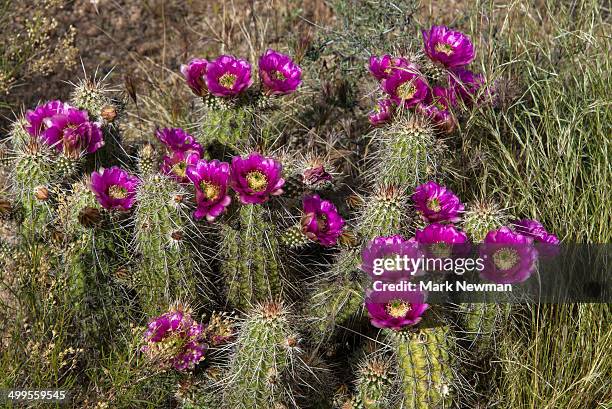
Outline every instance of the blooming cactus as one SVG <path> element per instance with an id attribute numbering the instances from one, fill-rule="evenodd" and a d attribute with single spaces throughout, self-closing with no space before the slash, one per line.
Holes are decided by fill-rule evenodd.
<path id="1" fill-rule="evenodd" d="M 404 327 L 416 325 L 421 321 L 423 313 L 428 309 L 429 305 L 421 302 L 412 302 L 408 300 L 415 297 L 410 295 L 406 300 L 400 297 L 389 300 L 385 302 L 373 302 L 373 300 L 366 300 L 365 305 L 372 324 L 378 328 L 386 328 L 395 330 L 399 330 Z"/>
<path id="2" fill-rule="evenodd" d="M 474 48 L 469 38 L 464 34 L 458 31 L 454 31 L 445 26 L 434 26 L 428 31 L 422 30 L 425 54 L 433 61 L 439 63 L 448 68 L 460 67 L 468 64 L 474 60 L 475 54 Z"/>
<path id="3" fill-rule="evenodd" d="M 458 222 L 460 213 L 464 212 L 464 207 L 456 195 L 445 187 L 441 186 L 431 180 L 430 182 L 417 186 L 412 197 L 416 210 L 419 212 L 423 219 L 429 222 Z"/>
<path id="4" fill-rule="evenodd" d="M 428 85 L 424 77 L 414 68 L 400 69 L 394 70 L 388 78 L 384 79 L 381 85 L 383 90 L 388 94 L 394 102 L 407 108 L 412 107 L 416 105 L 427 97 L 428 89 Z"/>
<path id="5" fill-rule="evenodd" d="M 415 231 L 415 238 L 417 242 L 426 246 L 429 254 L 434 257 L 440 257 L 444 258 L 453 255 L 453 253 L 462 252 L 466 250 L 464 245 L 468 242 L 467 235 L 451 225 L 446 225 L 438 223 L 434 223 L 427 226 L 424 229 Z"/>
<path id="6" fill-rule="evenodd" d="M 76 158 L 83 153 L 93 153 L 104 145 L 102 130 L 98 124 L 89 120 L 88 111 L 80 110 L 60 101 L 56 100 L 47 103 L 27 112 L 25 116 L 28 123 L 26 129 L 30 135 L 40 138 L 45 144 Z"/>
<path id="7" fill-rule="evenodd" d="M 377 80 L 381 81 L 385 79 L 389 78 L 395 69 L 410 68 L 411 66 L 409 62 L 405 59 L 401 57 L 395 58 L 387 54 L 379 57 L 375 56 L 371 56 L 369 62 L 369 71 Z"/>
<path id="8" fill-rule="evenodd" d="M 227 193 L 230 174 L 230 167 L 228 163 L 222 162 L 215 160 L 208 162 L 204 160 L 200 160 L 194 165 L 187 168 L 187 176 L 195 186 L 197 208 L 193 216 L 198 219 L 205 217 L 208 221 L 212 221 L 222 213 L 223 213 L 231 201 L 231 197 Z"/>
<path id="9" fill-rule="evenodd" d="M 523 235 L 530 237 L 538 242 L 554 245 L 559 244 L 559 239 L 555 235 L 548 232 L 546 230 L 542 224 L 536 220 L 524 219 L 513 222 L 513 226 L 515 230 Z"/>
<path id="10" fill-rule="evenodd" d="M 159 361 L 163 365 L 168 365 L 179 371 L 184 371 L 192 368 L 203 359 L 208 346 L 204 339 L 204 331 L 203 326 L 194 321 L 190 314 L 180 307 L 178 307 L 151 320 L 144 335 L 145 345 L 140 349 L 150 357 Z"/>
<path id="11" fill-rule="evenodd" d="M 259 58 L 259 73 L 261 81 L 266 93 L 277 95 L 293 93 L 301 83 L 301 68 L 288 56 L 270 49 Z"/>
<path id="12" fill-rule="evenodd" d="M 361 269 L 373 279 L 378 280 L 382 279 L 392 281 L 396 281 L 402 279 L 409 279 L 411 276 L 420 275 L 421 271 L 415 270 L 412 264 L 394 266 L 391 270 L 382 265 L 382 271 L 376 269 L 376 260 L 392 260 L 398 256 L 403 258 L 405 256 L 412 259 L 420 259 L 423 255 L 417 244 L 414 240 L 407 240 L 400 235 L 394 235 L 392 236 L 380 236 L 375 238 L 369 242 L 362 252 L 362 260 Z M 405 269 L 400 267 L 406 267 Z"/>
<path id="13" fill-rule="evenodd" d="M 227 55 L 222 55 L 215 60 L 208 63 L 206 70 L 206 85 L 210 93 L 219 97 L 231 97 L 239 94 L 252 85 L 251 70 L 251 65 L 246 60 L 240 59 Z"/>
<path id="14" fill-rule="evenodd" d="M 392 100 L 387 98 L 377 101 L 374 112 L 371 113 L 368 118 L 370 122 L 373 126 L 379 126 L 389 122 L 394 112 L 395 106 Z"/>
<path id="15" fill-rule="evenodd" d="M 281 177 L 282 165 L 273 159 L 255 152 L 250 154 L 246 159 L 238 156 L 232 159 L 231 168 L 231 186 L 238 195 L 240 200 L 244 204 L 258 204 L 266 202 L 271 195 L 279 195 L 283 193 L 282 187 L 286 181 Z"/>
<path id="16" fill-rule="evenodd" d="M 208 64 L 208 61 L 204 59 L 194 58 L 187 64 L 181 65 L 180 70 L 189 86 L 195 95 L 199 96 L 203 96 L 206 94 L 207 90 L 205 78 Z"/>
<path id="17" fill-rule="evenodd" d="M 50 101 L 37 107 L 33 110 L 28 110 L 25 115 L 25 118 L 28 124 L 25 128 L 31 136 L 39 136 L 48 128 L 45 120 L 54 116 L 65 112 L 71 106 L 58 100 L 53 101 Z"/>
<path id="18" fill-rule="evenodd" d="M 167 148 L 173 152 L 187 152 L 191 151 L 196 152 L 201 156 L 203 152 L 200 144 L 196 140 L 196 139 L 181 128 L 164 128 L 156 131 L 156 136 Z"/>
<path id="19" fill-rule="evenodd" d="M 484 242 L 480 249 L 480 254 L 484 261 L 484 268 L 480 275 L 483 279 L 502 284 L 511 283 L 519 283 L 528 279 L 534 271 L 537 258 L 537 252 L 533 244 L 533 239 L 515 232 L 504 226 L 497 230 L 489 232 L 485 238 Z"/>
<path id="20" fill-rule="evenodd" d="M 304 215 L 302 218 L 302 229 L 305 235 L 312 240 L 316 241 L 325 246 L 332 246 L 336 244 L 338 238 L 341 234 L 345 221 L 339 214 L 335 206 L 331 201 L 323 200 L 317 195 L 306 196 L 303 200 L 303 209 Z"/>
<path id="21" fill-rule="evenodd" d="M 134 204 L 136 192 L 136 188 L 139 182 L 139 179 L 129 174 L 121 168 L 115 166 L 107 169 L 104 169 L 100 172 L 93 172 L 91 176 L 91 189 L 102 207 L 109 210 L 113 209 L 125 211 L 129 210 Z"/>
<path id="22" fill-rule="evenodd" d="M 196 164 L 200 158 L 200 154 L 196 152 L 185 152 L 177 151 L 171 156 L 164 155 L 160 170 L 165 174 L 169 175 L 180 183 L 189 183 L 189 180 L 187 176 L 187 169 L 188 167 Z"/>

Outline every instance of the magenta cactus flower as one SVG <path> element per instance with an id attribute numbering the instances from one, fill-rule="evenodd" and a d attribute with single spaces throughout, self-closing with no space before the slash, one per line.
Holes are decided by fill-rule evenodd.
<path id="1" fill-rule="evenodd" d="M 412 68 L 416 70 L 416 67 L 403 57 L 393 57 L 387 54 L 378 57 L 376 56 L 371 56 L 369 62 L 369 71 L 377 80 L 381 81 L 390 77 L 394 70 L 403 68 L 408 69 Z"/>
<path id="2" fill-rule="evenodd" d="M 208 162 L 204 160 L 200 160 L 194 165 L 187 167 L 187 176 L 194 185 L 196 192 L 196 201 L 197 207 L 194 213 L 194 217 L 198 220 L 205 217 L 210 222 L 224 212 L 231 202 L 231 198 L 227 191 L 230 178 L 230 167 L 228 163 L 222 162 L 215 160 Z"/>
<path id="3" fill-rule="evenodd" d="M 267 94 L 276 95 L 290 94 L 296 90 L 301 83 L 301 69 L 289 56 L 270 49 L 268 49 L 259 59 L 259 76 L 264 89 Z"/>
<path id="4" fill-rule="evenodd" d="M 483 86 L 485 86 L 485 77 L 481 74 L 476 74 L 469 70 L 461 68 L 458 68 L 449 73 L 448 79 L 449 87 L 453 89 L 458 96 L 467 104 L 472 104 Z"/>
<path id="5" fill-rule="evenodd" d="M 455 226 L 436 223 L 431 223 L 422 230 L 417 229 L 415 233 L 415 238 L 417 242 L 425 246 L 427 252 L 430 257 L 441 258 L 447 258 L 457 254 L 461 254 L 465 253 L 467 249 L 468 237 L 464 232 L 458 230 Z"/>
<path id="6" fill-rule="evenodd" d="M 424 51 L 431 60 L 440 64 L 448 68 L 452 68 L 464 66 L 473 61 L 475 57 L 475 53 L 473 45 L 468 36 L 458 31 L 454 31 L 445 26 L 434 26 L 428 31 L 422 30 L 424 45 Z"/>
<path id="7" fill-rule="evenodd" d="M 334 246 L 342 233 L 345 221 L 339 214 L 335 205 L 331 202 L 327 200 L 322 200 L 317 194 L 304 197 L 303 202 L 303 216 L 301 222 L 303 232 L 308 238 L 325 246 Z"/>
<path id="8" fill-rule="evenodd" d="M 192 370 L 203 358 L 208 347 L 205 341 L 203 326 L 194 321 L 189 313 L 179 306 L 151 320 L 144 335 L 145 343 L 140 350 L 145 353 L 151 358 L 164 366 L 169 366 L 178 371 Z"/>
<path id="9" fill-rule="evenodd" d="M 59 150 L 70 156 L 77 157 L 84 153 L 92 153 L 96 151 L 104 145 L 103 134 L 101 129 L 98 124 L 90 121 L 87 111 L 78 109 L 71 107 L 66 107 L 63 111 L 50 117 L 46 117 L 43 121 L 46 129 L 42 133 L 40 137 L 46 144 Z"/>
<path id="10" fill-rule="evenodd" d="M 90 186 L 100 205 L 107 210 L 115 210 L 128 211 L 133 205 L 135 200 L 136 190 L 139 179 L 129 174 L 121 168 L 115 166 L 110 168 L 104 169 L 100 172 L 93 172 L 91 175 L 91 182 Z"/>
<path id="11" fill-rule="evenodd" d="M 417 111 L 422 115 L 430 119 L 433 124 L 447 133 L 449 133 L 453 131 L 456 125 L 456 120 L 450 109 L 456 102 L 456 97 L 453 88 L 434 87 L 423 102 L 417 105 Z"/>
<path id="12" fill-rule="evenodd" d="M 208 63 L 206 73 L 206 84 L 208 89 L 211 94 L 220 97 L 232 97 L 237 95 L 251 86 L 253 81 L 251 77 L 251 66 L 248 61 L 227 55 L 222 55 L 215 60 Z"/>
<path id="13" fill-rule="evenodd" d="M 423 219 L 431 223 L 438 222 L 457 222 L 460 218 L 460 214 L 464 211 L 464 207 L 457 196 L 451 191 L 445 187 L 438 184 L 432 181 L 418 186 L 412 196 L 413 201 L 416 209 L 420 214 Z"/>
<path id="14" fill-rule="evenodd" d="M 408 279 L 413 276 L 422 275 L 422 271 L 414 271 L 411 262 L 406 265 L 394 263 L 392 268 L 385 267 L 384 262 L 389 259 L 396 260 L 398 256 L 403 259 L 404 255 L 410 259 L 418 259 L 424 256 L 415 240 L 407 240 L 400 235 L 393 236 L 380 236 L 370 241 L 362 251 L 362 260 L 361 269 L 366 273 L 374 280 L 378 280 L 395 281 Z"/>
<path id="15" fill-rule="evenodd" d="M 390 121 L 395 109 L 395 105 L 391 99 L 386 98 L 378 100 L 374 111 L 370 114 L 368 118 L 370 122 L 374 126 L 379 126 L 384 124 Z"/>
<path id="16" fill-rule="evenodd" d="M 205 59 L 194 58 L 186 64 L 181 64 L 180 70 L 184 77 L 188 86 L 189 86 L 194 94 L 198 96 L 204 96 L 207 92 L 206 81 L 205 79 L 208 65 L 208 61 Z"/>
<path id="17" fill-rule="evenodd" d="M 64 113 L 71 106 L 68 104 L 58 100 L 54 100 L 38 106 L 33 110 L 28 110 L 25 115 L 25 118 L 28 124 L 25 128 L 28 133 L 32 136 L 40 136 L 47 128 L 46 119 L 50 118 L 56 115 Z"/>
<path id="18" fill-rule="evenodd" d="M 171 152 L 197 152 L 201 157 L 203 153 L 203 150 L 200 144 L 196 140 L 196 139 L 181 128 L 164 128 L 155 132 L 157 137 Z"/>
<path id="19" fill-rule="evenodd" d="M 411 69 L 398 69 L 393 71 L 389 77 L 383 80 L 381 85 L 383 90 L 387 93 L 396 104 L 408 108 L 416 105 L 427 97 L 429 87 L 426 80 L 418 71 Z"/>
<path id="20" fill-rule="evenodd" d="M 512 223 L 515 230 L 516 231 L 521 234 L 530 237 L 538 242 L 555 245 L 559 244 L 559 239 L 553 234 L 549 233 L 539 221 L 530 219 L 522 219 L 524 220 L 519 220 Z"/>
<path id="21" fill-rule="evenodd" d="M 540 256 L 545 257 L 552 257 L 558 255 L 560 242 L 557 236 L 547 231 L 541 223 L 536 220 L 526 219 L 519 220 L 512 223 L 515 231 L 521 234 L 531 238 L 536 242 L 535 246 Z"/>
<path id="22" fill-rule="evenodd" d="M 200 158 L 200 154 L 197 152 L 191 152 L 189 151 L 185 152 L 177 151 L 172 154 L 172 156 L 164 156 L 160 169 L 162 173 L 167 174 L 180 183 L 189 183 L 189 179 L 187 176 L 187 169 L 188 167 L 196 164 Z"/>
<path id="23" fill-rule="evenodd" d="M 485 238 L 483 243 L 480 247 L 480 255 L 484 262 L 484 269 L 480 274 L 481 278 L 500 284 L 515 283 L 519 283 L 528 279 L 534 271 L 538 253 L 533 245 L 533 239 L 524 235 L 515 232 L 504 226 L 497 230 L 490 231 Z"/>
<path id="24" fill-rule="evenodd" d="M 231 186 L 238 195 L 242 204 L 258 204 L 266 202 L 270 196 L 279 195 L 283 193 L 282 187 L 286 181 L 281 177 L 282 171 L 282 165 L 278 162 L 271 158 L 262 156 L 260 153 L 253 152 L 246 158 L 237 156 L 232 159 L 231 168 Z"/>
<path id="25" fill-rule="evenodd" d="M 378 328 L 383 328 L 395 330 L 399 330 L 407 326 L 413 326 L 417 324 L 422 320 L 422 316 L 429 306 L 429 305 L 417 299 L 425 297 L 420 297 L 415 293 L 411 294 L 384 294 L 383 297 L 373 297 L 376 298 L 390 298 L 385 301 L 370 298 L 366 299 L 365 305 L 372 325 Z"/>

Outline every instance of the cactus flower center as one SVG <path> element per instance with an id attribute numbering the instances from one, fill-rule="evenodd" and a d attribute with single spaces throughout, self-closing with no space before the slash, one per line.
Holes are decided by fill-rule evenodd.
<path id="1" fill-rule="evenodd" d="M 259 171 L 252 171 L 246 174 L 246 178 L 248 186 L 252 190 L 256 192 L 260 192 L 265 190 L 267 188 L 268 182 L 267 178 L 264 174 Z"/>
<path id="2" fill-rule="evenodd" d="M 219 79 L 219 84 L 225 88 L 228 89 L 232 89 L 236 83 L 237 77 L 236 75 L 228 73 L 224 73 Z"/>
<path id="3" fill-rule="evenodd" d="M 122 186 L 118 185 L 113 185 L 109 187 L 108 192 L 109 196 L 113 199 L 124 199 L 126 198 L 128 193 L 126 188 Z"/>
<path id="4" fill-rule="evenodd" d="M 280 71 L 276 70 L 275 70 L 271 73 L 274 78 L 279 81 L 284 81 L 287 79 L 285 75 Z"/>
<path id="5" fill-rule="evenodd" d="M 326 214 L 321 213 L 317 215 L 317 224 L 318 230 L 322 232 L 326 232 L 328 230 L 329 226 L 328 222 L 328 218 Z"/>
<path id="6" fill-rule="evenodd" d="M 387 303 L 386 308 L 387 313 L 394 318 L 398 318 L 405 317 L 407 313 L 412 310 L 412 305 L 402 300 L 394 300 Z"/>
<path id="7" fill-rule="evenodd" d="M 452 55 L 454 51 L 452 46 L 449 44 L 441 42 L 437 42 L 434 48 L 436 52 L 443 53 L 447 55 L 448 56 Z"/>
<path id="8" fill-rule="evenodd" d="M 200 187 L 206 198 L 207 199 L 213 201 L 211 200 L 215 200 L 219 197 L 220 191 L 220 187 L 217 185 L 210 182 L 204 181 L 200 182 Z"/>
<path id="9" fill-rule="evenodd" d="M 504 247 L 493 254 L 493 260 L 496 266 L 497 267 L 502 270 L 508 270 L 515 266 L 519 259 L 519 256 L 517 250 L 513 248 Z"/>
<path id="10" fill-rule="evenodd" d="M 186 173 L 187 165 L 185 161 L 181 161 L 177 163 L 172 167 L 172 172 L 178 176 L 182 178 L 186 178 Z"/>
<path id="11" fill-rule="evenodd" d="M 416 93 L 417 89 L 412 80 L 404 83 L 397 88 L 397 94 L 400 98 L 405 100 L 413 98 Z"/>
<path id="12" fill-rule="evenodd" d="M 438 198 L 431 198 L 433 199 L 428 199 L 426 205 L 428 209 L 434 212 L 439 212 L 441 211 L 441 207 L 440 202 Z"/>

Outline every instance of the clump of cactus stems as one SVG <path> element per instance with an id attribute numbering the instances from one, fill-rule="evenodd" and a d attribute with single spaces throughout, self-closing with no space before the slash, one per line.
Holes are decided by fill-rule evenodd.
<path id="1" fill-rule="evenodd" d="M 283 294 L 284 273 L 279 246 L 279 237 L 276 226 L 272 223 L 270 211 L 262 204 L 242 205 L 238 211 L 235 229 L 230 225 L 225 225 L 221 227 L 222 236 L 221 253 L 224 259 L 221 268 L 226 281 L 228 302 L 237 308 L 245 310 L 260 301 Z"/>
<path id="2" fill-rule="evenodd" d="M 290 384 L 298 379 L 298 371 L 303 370 L 300 356 L 302 355 L 299 336 L 295 331 L 290 313 L 285 305 L 278 301 L 269 301 L 258 305 L 248 314 L 241 326 L 235 345 L 235 351 L 230 360 L 225 393 L 228 406 L 237 409 L 263 409 L 279 407 L 291 407 L 295 401 Z"/>
<path id="3" fill-rule="evenodd" d="M 135 284 L 144 310 L 150 314 L 155 314 L 172 300 L 179 298 L 189 302 L 193 302 L 204 295 L 196 293 L 199 268 L 204 263 L 199 261 L 196 252 L 192 247 L 191 241 L 199 233 L 193 226 L 186 206 L 188 193 L 186 189 L 167 176 L 158 173 L 143 177 L 137 189 L 135 214 L 135 249 L 142 257 L 136 276 Z"/>

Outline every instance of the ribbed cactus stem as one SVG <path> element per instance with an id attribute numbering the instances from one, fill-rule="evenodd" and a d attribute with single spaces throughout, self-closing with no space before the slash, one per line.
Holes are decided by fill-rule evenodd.
<path id="1" fill-rule="evenodd" d="M 477 357 L 492 351 L 494 347 L 494 343 L 503 325 L 507 321 L 510 311 L 510 304 L 480 303 L 459 304 L 459 311 L 461 315 L 461 332 L 458 334 L 460 338 L 467 342 L 468 349 L 475 353 Z"/>
<path id="2" fill-rule="evenodd" d="M 399 234 L 406 221 L 406 216 L 405 211 L 407 198 L 404 194 L 401 189 L 394 186 L 382 185 L 376 188 L 374 195 L 365 199 L 357 227 L 357 230 L 361 236 L 371 239 L 380 236 Z"/>
<path id="3" fill-rule="evenodd" d="M 326 342 L 333 334 L 337 326 L 346 326 L 354 319 L 361 315 L 364 297 L 363 284 L 360 279 L 359 267 L 361 262 L 359 250 L 342 250 L 326 275 L 326 279 L 316 285 L 311 295 L 308 315 L 311 320 L 310 326 L 313 340 L 318 343 Z"/>
<path id="4" fill-rule="evenodd" d="M 93 194 L 85 182 L 74 183 L 70 194 L 61 194 L 58 200 L 58 222 L 63 233 L 66 237 L 68 243 L 65 250 L 62 254 L 64 270 L 67 279 L 68 289 L 68 295 L 70 302 L 78 308 L 85 298 L 88 284 L 92 284 L 96 281 L 94 273 L 100 262 L 106 262 L 105 258 L 96 259 L 95 255 L 96 249 L 94 245 L 96 238 L 94 228 L 101 223 L 101 211 Z M 90 216 L 86 222 L 82 215 L 89 210 Z M 98 250 L 102 250 L 101 243 L 98 243 Z"/>
<path id="5" fill-rule="evenodd" d="M 278 234 L 275 226 L 271 223 L 269 211 L 261 205 L 245 205 L 240 208 L 238 216 L 239 228 L 235 229 L 229 226 L 224 226 L 222 232 L 222 243 L 221 250 L 224 257 L 222 269 L 227 288 L 228 301 L 231 305 L 244 310 L 259 302 L 282 294 L 282 265 L 279 259 L 279 251 Z"/>
<path id="6" fill-rule="evenodd" d="M 49 189 L 54 177 L 54 162 L 49 149 L 33 140 L 16 147 L 12 187 L 16 198 L 20 202 L 23 209 L 24 220 L 21 226 L 21 233 L 26 237 L 32 238 L 45 232 L 52 219 L 52 210 L 48 203 L 48 198 L 40 194 L 41 189 Z"/>
<path id="7" fill-rule="evenodd" d="M 228 147 L 235 149 L 248 140 L 251 130 L 253 122 L 253 113 L 251 108 L 237 103 L 228 102 L 223 98 L 208 96 L 205 101 L 205 113 L 202 119 L 202 133 L 207 139 L 200 142 L 205 144 L 216 142 Z"/>
<path id="8" fill-rule="evenodd" d="M 451 333 L 451 329 L 447 326 L 422 328 L 415 332 L 408 330 L 391 333 L 399 369 L 403 395 L 402 408 L 411 409 L 452 408 L 455 385 L 454 376 L 453 350 L 454 340 Z"/>
<path id="9" fill-rule="evenodd" d="M 158 313 L 172 301 L 179 299 L 189 302 L 195 299 L 195 282 L 196 264 L 187 238 L 189 234 L 188 214 L 184 207 L 184 200 L 186 193 L 182 187 L 166 176 L 157 174 L 147 176 L 142 179 L 137 192 L 137 204 L 135 212 L 135 229 L 136 249 L 142 256 L 142 261 L 137 274 L 136 287 L 145 310 L 151 315 Z"/>
<path id="10" fill-rule="evenodd" d="M 249 314 L 241 326 L 235 347 L 235 352 L 230 362 L 228 379 L 230 383 L 227 388 L 226 405 L 234 409 L 269 409 L 286 402 L 291 395 L 290 391 L 285 381 L 293 375 L 290 371 L 294 370 L 298 360 L 296 356 L 299 352 L 298 339 L 293 331 L 288 311 L 282 303 L 274 301 L 264 303 L 257 306 Z"/>
<path id="11" fill-rule="evenodd" d="M 434 151 L 435 137 L 431 125 L 425 120 L 415 116 L 401 117 L 386 127 L 374 130 L 372 137 L 377 144 L 377 148 L 371 158 L 372 166 L 369 173 L 378 184 L 413 187 L 421 183 L 435 173 L 436 165 Z"/>

